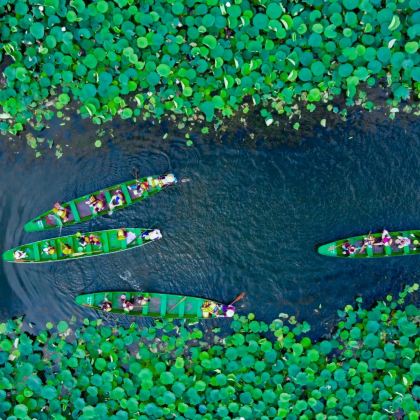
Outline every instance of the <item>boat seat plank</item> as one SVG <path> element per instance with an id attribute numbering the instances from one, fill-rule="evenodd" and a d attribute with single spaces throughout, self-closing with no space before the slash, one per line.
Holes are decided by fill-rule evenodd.
<path id="1" fill-rule="evenodd" d="M 109 208 L 109 204 L 111 203 L 112 198 L 110 192 L 107 190 L 105 190 L 104 193 L 105 198 L 108 206 Z"/>
<path id="2" fill-rule="evenodd" d="M 33 247 L 32 245 L 34 257 L 35 261 L 40 261 L 41 259 L 40 251 L 39 248 L 38 243 L 33 243 Z"/>
<path id="3" fill-rule="evenodd" d="M 185 312 L 185 308 L 186 300 L 182 301 L 179 305 L 178 314 L 180 317 L 183 317 Z"/>
<path id="4" fill-rule="evenodd" d="M 121 184 L 121 189 L 124 196 L 127 204 L 132 204 L 132 200 L 130 194 L 126 185 L 127 184 Z"/>
<path id="5" fill-rule="evenodd" d="M 372 257 L 374 254 L 373 248 L 369 246 L 366 249 L 366 250 L 368 257 Z"/>
<path id="6" fill-rule="evenodd" d="M 148 315 L 149 311 L 149 301 L 147 304 L 142 307 L 142 314 L 144 315 Z"/>
<path id="7" fill-rule="evenodd" d="M 384 251 L 387 256 L 393 255 L 392 254 L 392 250 L 391 246 L 384 246 Z"/>
<path id="8" fill-rule="evenodd" d="M 68 204 L 69 204 L 73 217 L 76 222 L 80 222 L 81 221 L 79 213 L 76 205 L 74 201 L 75 200 L 70 200 Z"/>
<path id="9" fill-rule="evenodd" d="M 202 315 L 202 307 L 203 301 L 200 299 L 196 299 L 195 306 L 195 314 L 199 317 L 203 316 Z"/>
<path id="10" fill-rule="evenodd" d="M 166 315 L 167 311 L 167 297 L 166 295 L 162 295 L 160 298 L 160 314 L 163 318 Z"/>
<path id="11" fill-rule="evenodd" d="M 110 250 L 109 245 L 109 241 L 107 232 L 102 232 L 100 235 L 102 242 L 103 251 L 106 253 L 108 253 Z"/>
<path id="12" fill-rule="evenodd" d="M 61 249 L 60 250 L 59 245 L 57 239 L 53 240 L 52 239 L 53 245 L 55 248 L 56 252 L 49 257 L 53 260 L 57 260 L 59 258 L 59 254 L 58 254 Z"/>

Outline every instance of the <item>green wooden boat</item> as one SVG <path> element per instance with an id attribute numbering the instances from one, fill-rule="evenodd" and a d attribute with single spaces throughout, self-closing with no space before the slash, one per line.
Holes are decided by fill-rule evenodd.
<path id="1" fill-rule="evenodd" d="M 233 316 L 234 308 L 231 304 L 227 307 L 233 308 L 233 312 L 228 313 L 222 310 L 227 308 L 220 303 L 202 298 L 160 293 L 133 292 L 121 291 L 106 291 L 79 295 L 75 300 L 77 304 L 94 309 L 119 314 L 127 314 L 135 316 L 173 319 L 177 318 L 181 319 L 204 319 L 224 317 L 229 317 Z M 126 302 L 130 302 L 131 307 L 128 311 Z M 211 312 L 202 308 L 210 308 L 216 310 Z M 121 299 L 123 295 L 126 299 Z M 206 312 L 210 315 L 205 316 Z"/>
<path id="2" fill-rule="evenodd" d="M 161 238 L 162 235 L 158 229 L 125 228 L 123 229 L 114 229 L 91 232 L 81 234 L 81 233 L 38 241 L 17 247 L 9 250 L 3 253 L 3 260 L 8 262 L 23 263 L 39 263 L 78 259 L 79 258 L 89 257 L 123 251 L 144 245 Z"/>
<path id="3" fill-rule="evenodd" d="M 173 173 L 161 176 L 150 176 L 121 183 L 69 201 L 64 203 L 56 203 L 53 209 L 47 211 L 23 225 L 26 232 L 44 231 L 59 227 L 68 226 L 87 221 L 93 218 L 107 214 L 111 212 L 125 208 L 135 203 L 140 202 L 157 193 L 168 186 L 175 184 L 177 181 Z"/>
<path id="4" fill-rule="evenodd" d="M 376 258 L 393 256 L 420 255 L 420 230 L 406 230 L 408 231 L 389 232 L 389 236 L 393 239 L 391 244 L 384 244 L 382 240 L 382 232 L 351 237 L 326 244 L 318 247 L 318 253 L 325 256 L 345 258 Z M 401 238 L 407 238 L 402 241 Z"/>

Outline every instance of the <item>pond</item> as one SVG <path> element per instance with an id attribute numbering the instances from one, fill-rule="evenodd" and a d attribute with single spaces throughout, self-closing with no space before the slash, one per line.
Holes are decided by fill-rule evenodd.
<path id="1" fill-rule="evenodd" d="M 101 290 L 138 290 L 193 295 L 229 302 L 244 290 L 248 297 L 240 304 L 242 313 L 254 312 L 260 320 L 270 321 L 283 311 L 309 322 L 320 332 L 328 330 L 335 320 L 337 310 L 361 295 L 369 302 L 400 289 L 402 285 L 420 280 L 418 257 L 395 258 L 360 261 L 328 258 L 317 255 L 315 245 L 344 237 L 387 228 L 391 230 L 419 228 L 420 156 L 419 122 L 413 115 L 390 121 L 379 113 L 363 114 L 353 112 L 347 122 L 337 123 L 331 128 L 314 125 L 298 132 L 269 126 L 270 140 L 251 139 L 247 130 L 232 129 L 223 141 L 207 137 L 194 139 L 194 146 L 187 148 L 184 137 L 162 139 L 162 128 L 118 122 L 105 135 L 102 148 L 96 149 L 93 145 L 96 127 L 77 121 L 67 128 L 54 123 L 43 135 L 58 138 L 70 147 L 64 147 L 64 156 L 58 160 L 52 154 L 35 160 L 33 150 L 3 140 L 0 144 L 0 243 L 2 252 L 17 245 L 58 235 L 59 231 L 29 234 L 23 231 L 24 223 L 52 206 L 55 201 L 67 200 L 131 178 L 135 166 L 142 176 L 172 171 L 184 181 L 151 199 L 122 212 L 63 230 L 62 234 L 124 226 L 141 227 L 159 227 L 163 233 L 163 239 L 146 247 L 112 255 L 60 263 L 23 265 L 1 263 L 0 280 L 0 318 L 25 314 L 28 320 L 40 325 L 72 316 L 103 316 L 77 306 L 74 302 L 76 294 Z"/>

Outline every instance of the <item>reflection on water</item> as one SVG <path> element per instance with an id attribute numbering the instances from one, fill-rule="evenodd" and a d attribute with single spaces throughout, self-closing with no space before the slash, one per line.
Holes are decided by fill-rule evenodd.
<path id="1" fill-rule="evenodd" d="M 243 310 L 255 312 L 259 318 L 269 321 L 280 312 L 288 312 L 326 329 L 334 320 L 336 310 L 360 294 L 372 300 L 399 289 L 403 283 L 419 280 L 419 259 L 414 257 L 367 261 L 336 260 L 319 256 L 313 251 L 316 244 L 385 227 L 390 230 L 419 228 L 420 144 L 417 120 L 389 122 L 374 113 L 362 118 L 356 113 L 349 122 L 325 129 L 315 125 L 306 137 L 296 142 L 297 132 L 289 133 L 270 127 L 270 138 L 277 137 L 279 141 L 250 141 L 244 131 L 224 142 L 195 139 L 195 147 L 186 147 L 184 139 L 161 140 L 161 129 L 115 123 L 112 138 L 99 150 L 82 141 L 94 137 L 94 128 L 83 126 L 70 127 L 64 134 L 65 143 L 80 145 L 77 150 L 68 147 L 60 161 L 52 157 L 35 160 L 29 148 L 17 153 L 18 147 L 3 142 L 0 146 L 1 181 L 0 185 L 1 251 L 20 244 L 53 236 L 59 231 L 31 234 L 23 232 L 23 223 L 49 208 L 56 200 L 67 200 L 131 178 L 133 168 L 138 168 L 141 176 L 172 171 L 188 182 L 183 182 L 141 204 L 85 224 L 64 229 L 63 234 L 122 226 L 159 227 L 163 233 L 163 239 L 150 246 L 108 256 L 55 264 L 25 265 L 1 264 L 0 280 L 1 318 L 24 313 L 30 321 L 39 323 L 95 313 L 76 306 L 73 301 L 76 294 L 105 289 L 130 289 L 201 296 L 227 302 L 233 300 L 239 292 L 246 291 L 247 299 L 242 302 Z M 60 130 L 53 126 L 47 135 L 56 135 Z"/>

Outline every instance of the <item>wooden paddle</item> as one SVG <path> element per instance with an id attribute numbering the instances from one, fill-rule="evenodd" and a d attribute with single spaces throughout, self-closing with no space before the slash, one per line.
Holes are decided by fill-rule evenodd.
<path id="1" fill-rule="evenodd" d="M 237 302 L 243 299 L 246 295 L 246 293 L 245 292 L 241 292 L 230 305 L 232 305 Z"/>
<path id="2" fill-rule="evenodd" d="M 173 308 L 174 309 L 181 303 L 187 299 L 187 296 L 184 297 L 173 306 L 168 310 L 168 313 L 172 312 Z"/>
<path id="3" fill-rule="evenodd" d="M 132 171 L 132 175 L 133 175 L 135 179 L 137 184 L 141 183 L 140 182 L 139 172 L 138 168 L 134 167 L 133 167 Z"/>

